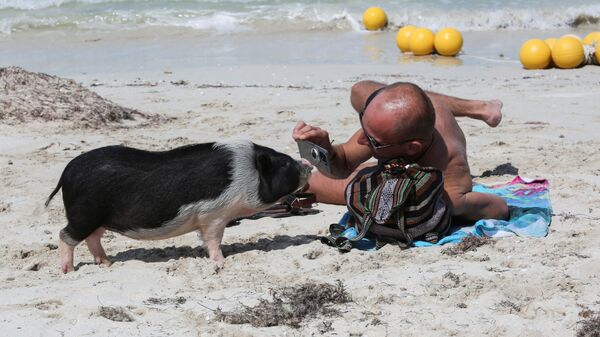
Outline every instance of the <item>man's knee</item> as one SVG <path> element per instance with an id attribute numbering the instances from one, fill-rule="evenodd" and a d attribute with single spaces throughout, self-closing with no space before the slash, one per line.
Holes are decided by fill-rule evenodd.
<path id="1" fill-rule="evenodd" d="M 367 98 L 372 92 L 385 85 L 386 84 L 368 80 L 364 80 L 356 83 L 352 86 L 350 98 L 351 104 L 356 111 L 361 112 L 364 108 L 365 102 Z"/>
<path id="2" fill-rule="evenodd" d="M 381 83 L 369 80 L 365 80 L 354 83 L 351 88 L 351 96 L 361 95 L 364 94 L 365 89 L 366 89 L 373 86 L 381 86 L 386 84 L 382 83 Z"/>

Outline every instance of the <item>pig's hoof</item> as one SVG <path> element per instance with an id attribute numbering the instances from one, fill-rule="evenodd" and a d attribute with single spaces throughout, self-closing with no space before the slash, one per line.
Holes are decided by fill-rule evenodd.
<path id="1" fill-rule="evenodd" d="M 215 252 L 217 253 L 212 252 L 212 254 L 209 250 L 209 257 L 212 261 L 217 262 L 223 261 L 224 259 L 224 257 L 221 251 Z"/>
<path id="2" fill-rule="evenodd" d="M 215 261 L 213 268 L 214 274 L 218 274 L 224 267 L 224 261 Z"/>
<path id="3" fill-rule="evenodd" d="M 64 264 L 66 265 L 61 265 L 61 272 L 62 270 L 63 274 L 67 274 L 67 273 L 75 271 L 74 266 L 72 265 L 68 265 Z"/>
<path id="4" fill-rule="evenodd" d="M 113 264 L 112 263 L 108 258 L 96 258 L 96 259 L 95 263 L 101 267 L 109 267 Z"/>

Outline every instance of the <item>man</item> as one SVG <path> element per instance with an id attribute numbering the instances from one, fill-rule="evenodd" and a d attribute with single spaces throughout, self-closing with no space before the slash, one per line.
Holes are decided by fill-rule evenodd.
<path id="1" fill-rule="evenodd" d="M 467 117 L 481 120 L 493 127 L 498 125 L 502 116 L 501 111 L 502 103 L 497 100 L 487 101 L 465 100 L 424 91 L 414 84 L 401 82 L 388 85 L 371 81 L 362 81 L 353 85 L 351 93 L 351 104 L 358 113 L 362 128 L 357 131 L 346 143 L 332 146 L 327 130 L 300 122 L 293 129 L 293 139 L 298 140 L 308 140 L 330 151 L 332 176 L 328 177 L 320 173 L 313 174 L 309 182 L 308 191 L 316 194 L 318 201 L 327 203 L 344 204 L 344 189 L 362 163 L 373 157 L 377 159 L 402 159 L 408 163 L 417 163 L 423 166 L 432 166 L 442 170 L 444 177 L 444 196 L 451 207 L 452 215 L 467 221 L 475 221 L 481 219 L 506 219 L 508 215 L 508 207 L 504 200 L 495 195 L 472 192 L 472 181 L 468 164 L 465 137 L 454 117 Z"/>

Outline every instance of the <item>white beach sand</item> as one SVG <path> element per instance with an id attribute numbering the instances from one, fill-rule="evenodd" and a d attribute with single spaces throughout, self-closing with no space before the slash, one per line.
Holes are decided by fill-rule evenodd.
<path id="1" fill-rule="evenodd" d="M 43 58 L 23 57 L 27 69 L 68 76 L 120 105 L 173 117 L 177 120 L 146 127 L 94 129 L 74 128 L 67 122 L 0 123 L 0 307 L 0 330 L 4 336 L 349 336 L 574 336 L 583 310 L 600 311 L 600 166 L 599 109 L 600 67 L 590 66 L 573 70 L 525 71 L 513 60 L 477 61 L 464 56 L 462 66 L 447 65 L 444 59 L 406 60 L 398 63 L 310 64 L 299 63 L 224 65 L 189 66 L 167 60 L 156 66 L 108 71 L 110 59 L 82 75 L 86 57 L 80 44 L 76 70 L 69 71 L 67 62 L 43 65 Z M 460 119 L 466 137 L 473 176 L 509 161 L 525 177 L 550 179 L 554 215 L 548 238 L 506 238 L 459 256 L 442 255 L 440 247 L 402 250 L 390 245 L 375 253 L 355 251 L 343 255 L 316 240 L 343 214 L 345 208 L 318 204 L 319 215 L 278 219 L 247 220 L 226 230 L 223 250 L 226 258 L 222 269 L 204 257 L 195 234 L 154 242 L 137 241 L 108 233 L 103 244 L 114 264 L 108 268 L 95 266 L 84 244 L 75 250 L 76 273 L 60 274 L 58 253 L 50 244 L 57 244 L 59 231 L 66 223 L 60 195 L 46 209 L 42 206 L 69 160 L 85 151 L 112 143 L 154 150 L 240 136 L 297 156 L 290 129 L 300 119 L 326 128 L 339 144 L 360 127 L 349 103 L 349 89 L 354 82 L 364 79 L 413 82 L 426 89 L 466 98 L 503 100 L 503 123 L 493 129 L 478 121 Z M 270 289 L 311 281 L 332 283 L 341 279 L 354 300 L 340 308 L 342 316 L 312 318 L 297 329 L 285 326 L 255 328 L 249 325 L 230 325 L 214 320 L 213 309 L 232 310 L 267 297 Z M 126 307 L 134 322 L 114 322 L 98 315 L 100 305 Z M 474 180 L 485 183 L 509 181 L 512 175 Z M 133 65 L 143 52 L 121 56 L 123 61 Z M 150 304 L 149 298 L 163 298 L 163 304 Z M 171 84 L 182 79 L 186 85 Z"/>

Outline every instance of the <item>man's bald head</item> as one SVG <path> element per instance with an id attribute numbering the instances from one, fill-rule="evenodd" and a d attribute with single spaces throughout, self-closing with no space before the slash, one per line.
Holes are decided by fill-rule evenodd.
<path id="1" fill-rule="evenodd" d="M 435 111 L 429 98 L 425 92 L 415 84 L 403 82 L 398 82 L 385 87 L 368 104 L 364 113 L 369 121 L 363 121 L 375 132 L 387 141 L 392 142 L 404 141 L 410 139 L 429 139 L 433 132 L 435 121 Z"/>

